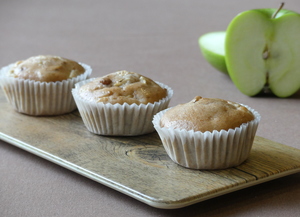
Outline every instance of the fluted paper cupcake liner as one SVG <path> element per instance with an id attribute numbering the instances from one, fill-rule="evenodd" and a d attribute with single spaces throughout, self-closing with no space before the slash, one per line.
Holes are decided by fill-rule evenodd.
<path id="1" fill-rule="evenodd" d="M 247 106 L 243 105 L 251 111 L 255 117 L 255 119 L 251 121 L 233 129 L 209 132 L 209 131 L 204 132 L 189 130 L 166 128 L 160 126 L 160 120 L 162 116 L 167 110 L 167 109 L 160 112 L 154 116 L 153 121 L 154 126 L 160 137 L 163 145 L 168 155 L 173 161 L 182 166 L 193 169 L 203 169 L 207 170 L 216 169 L 223 169 L 240 165 L 242 163 L 249 157 L 252 146 L 259 122 L 261 117 L 258 112 Z"/>
<path id="2" fill-rule="evenodd" d="M 25 79 L 21 79 L 17 78 L 9 77 L 5 75 L 6 71 L 10 69 L 13 64 L 2 68 L 0 71 L 0 83 L 8 101 L 16 111 L 30 115 L 38 116 L 45 115 L 58 115 L 68 113 L 76 109 L 76 105 L 72 96 L 71 90 L 75 85 L 77 83 L 88 78 L 91 75 L 92 71 L 91 67 L 85 64 L 80 63 L 85 69 L 85 73 L 73 78 L 66 80 L 54 82 L 43 82 Z"/>
<path id="3" fill-rule="evenodd" d="M 173 94 L 173 90 L 168 86 L 158 82 L 155 82 L 162 87 L 167 89 L 167 96 L 159 101 L 154 103 L 142 104 L 139 105 L 135 104 L 130 105 L 126 103 L 122 104 L 115 104 L 99 102 L 91 102 L 84 99 L 80 96 L 78 92 L 80 87 L 86 83 L 96 78 L 93 78 L 88 80 L 77 83 L 72 91 L 74 98 L 83 121 L 86 127 L 90 132 L 101 135 L 122 136 L 133 136 L 145 134 L 155 131 L 152 122 L 153 116 L 158 112 L 168 107 L 170 101 Z"/>

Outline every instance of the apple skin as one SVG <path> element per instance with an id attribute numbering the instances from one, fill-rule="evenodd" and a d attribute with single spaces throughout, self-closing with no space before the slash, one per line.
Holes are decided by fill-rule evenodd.
<path id="1" fill-rule="evenodd" d="M 198 42 L 201 52 L 206 61 L 219 71 L 224 73 L 228 75 L 228 73 L 225 60 L 225 40 L 226 32 L 224 31 L 220 31 L 218 32 L 213 32 L 207 33 L 198 38 Z"/>
<path id="2" fill-rule="evenodd" d="M 280 10 L 276 17 L 272 18 L 273 13 L 278 9 L 257 9 L 248 11 L 241 13 L 234 18 L 229 25 L 226 31 L 225 48 L 225 59 L 227 70 L 235 86 L 244 94 L 250 96 L 254 96 L 258 94 L 263 90 L 267 88 L 275 95 L 279 97 L 286 97 L 290 96 L 300 89 L 300 15 L 295 12 L 287 10 Z M 263 58 L 263 54 L 268 54 L 267 58 Z"/>

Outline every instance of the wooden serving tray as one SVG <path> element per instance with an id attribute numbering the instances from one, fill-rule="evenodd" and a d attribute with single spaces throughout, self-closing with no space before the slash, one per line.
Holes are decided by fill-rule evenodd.
<path id="1" fill-rule="evenodd" d="M 2 91 L 0 91 L 0 139 L 27 151 L 46 159 L 116 190 L 154 207 L 168 209 L 180 208 L 231 192 L 291 174 L 300 172 L 300 150 L 256 136 L 250 158 L 240 166 L 224 170 L 204 171 L 186 169 L 174 163 L 167 155 L 156 133 L 134 137 L 108 137 L 95 135 L 87 131 L 78 112 L 74 112 L 66 115 L 50 117 L 33 117 L 15 112 L 6 101 Z"/>

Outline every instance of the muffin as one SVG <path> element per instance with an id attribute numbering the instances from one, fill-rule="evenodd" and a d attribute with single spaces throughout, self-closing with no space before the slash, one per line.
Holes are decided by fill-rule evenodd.
<path id="1" fill-rule="evenodd" d="M 71 91 L 75 84 L 80 81 L 87 79 L 90 75 L 92 71 L 91 67 L 85 64 L 76 62 L 62 57 L 46 55 L 39 55 L 14 63 L 2 68 L 0 72 L 0 83 L 8 101 L 17 112 L 35 116 L 48 115 L 58 115 L 68 113 L 76 109 L 76 105 L 72 96 Z"/>
<path id="2" fill-rule="evenodd" d="M 155 131 L 152 123 L 153 115 L 162 110 L 167 108 L 173 93 L 172 89 L 166 85 L 152 80 L 144 76 L 134 72 L 124 71 L 119 71 L 97 78 L 92 78 L 78 83 L 72 91 L 77 106 L 85 125 L 90 132 L 101 135 L 128 136 L 132 136 L 146 134 Z"/>
<path id="3" fill-rule="evenodd" d="M 260 114 L 248 106 L 226 100 L 213 98 L 203 98 L 198 96 L 188 103 L 178 105 L 172 108 L 164 110 L 155 115 L 153 121 L 154 126 L 158 133 L 162 141 L 164 147 L 167 153 L 172 160 L 182 166 L 193 169 L 223 169 L 240 165 L 249 157 L 253 142 L 260 119 Z"/>

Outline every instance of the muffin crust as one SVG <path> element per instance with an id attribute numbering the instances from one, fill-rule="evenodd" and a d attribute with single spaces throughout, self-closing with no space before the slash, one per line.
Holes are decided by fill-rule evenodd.
<path id="1" fill-rule="evenodd" d="M 12 68 L 8 72 L 8 76 L 16 78 L 27 79 L 44 82 L 53 82 L 65 80 L 72 78 L 84 73 L 85 69 L 78 63 L 72 60 L 56 56 L 44 55 L 40 55 L 38 56 L 30 57 L 28 59 L 16 62 Z"/>
<path id="2" fill-rule="evenodd" d="M 83 98 L 89 101 L 94 102 L 99 102 L 115 104 L 119 103 L 120 104 L 128 103 L 129 104 L 142 104 L 153 103 L 158 101 L 167 96 L 167 90 L 161 87 L 151 79 L 141 75 L 137 73 L 125 71 L 118 71 L 96 79 L 82 86 L 79 91 L 79 95 Z"/>
<path id="3" fill-rule="evenodd" d="M 187 103 L 178 105 L 168 110 L 162 117 L 160 121 L 161 127 L 199 131 L 203 132 L 217 130 L 216 131 L 233 129 L 240 126 L 241 124 L 246 123 L 254 119 L 254 115 L 245 107 L 239 104 L 229 101 L 220 99 L 212 98 L 204 98 L 197 96 L 191 101 Z"/>

